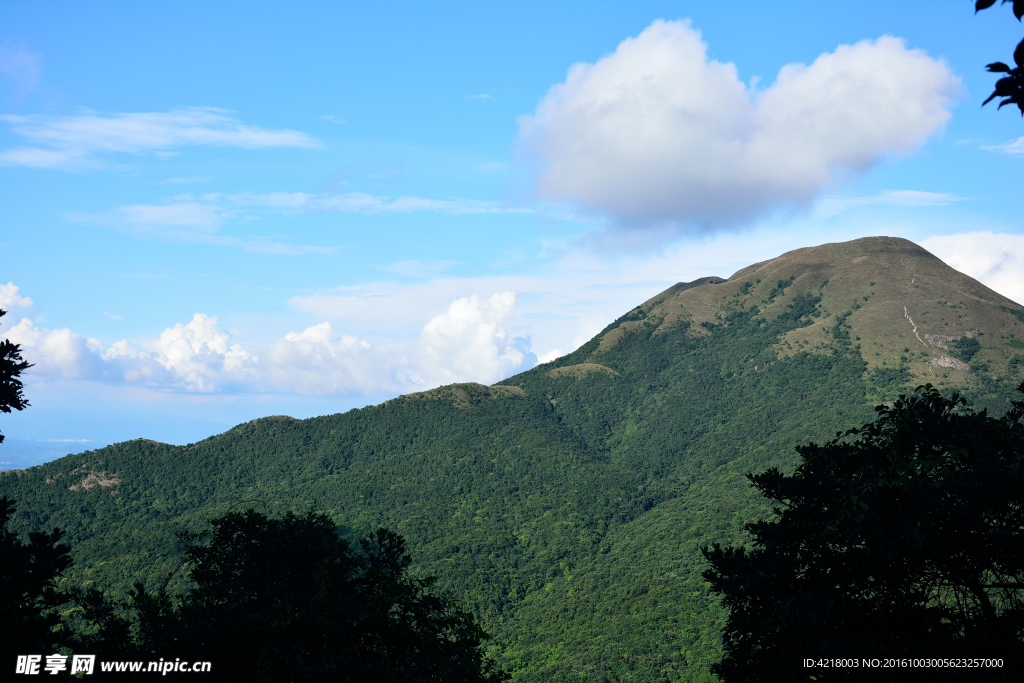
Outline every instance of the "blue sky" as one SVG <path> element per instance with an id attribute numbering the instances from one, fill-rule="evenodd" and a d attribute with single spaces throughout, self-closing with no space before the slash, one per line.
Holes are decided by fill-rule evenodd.
<path id="1" fill-rule="evenodd" d="M 878 234 L 906 236 L 1008 296 L 1024 302 L 1024 232 L 1020 186 L 1024 149 L 1024 122 L 1016 112 L 980 106 L 995 82 L 983 65 L 1009 58 L 1023 31 L 1006 6 L 973 15 L 973 2 L 951 2 L 515 3 L 253 3 L 2 2 L 0 14 L 0 305 L 9 311 L 0 328 L 37 365 L 26 375 L 30 410 L 0 417 L 6 461 L 14 463 L 141 436 L 183 444 L 267 414 L 314 415 L 342 411 L 451 381 L 492 382 L 572 350 L 619 315 L 676 281 L 720 275 L 793 248 Z"/>

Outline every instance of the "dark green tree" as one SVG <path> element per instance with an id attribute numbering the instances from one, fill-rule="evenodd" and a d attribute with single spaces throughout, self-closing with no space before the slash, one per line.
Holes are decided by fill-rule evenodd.
<path id="1" fill-rule="evenodd" d="M 1003 669 L 928 669 L 928 680 L 1019 680 L 1024 652 L 1024 401 L 1013 402 L 1013 409 L 1000 419 L 969 409 L 959 394 L 947 399 L 928 384 L 912 395 L 900 397 L 891 407 L 877 406 L 877 420 L 819 446 L 813 443 L 797 448 L 801 460 L 791 477 L 774 468 L 748 478 L 776 506 L 776 520 L 747 524 L 754 548 L 704 548 L 710 568 L 703 574 L 730 610 L 724 631 L 725 655 L 715 669 L 724 681 L 875 680 L 921 680 L 922 670 L 808 669 L 803 664 L 804 658 L 969 657 L 1003 658 Z"/>
<path id="2" fill-rule="evenodd" d="M 127 607 L 129 615 L 119 614 L 95 590 L 84 599 L 85 614 L 99 628 L 82 646 L 110 656 L 152 656 L 212 661 L 216 681 L 498 681 L 504 678 L 483 655 L 482 644 L 487 636 L 470 615 L 456 607 L 450 599 L 428 592 L 434 579 L 409 576 L 410 560 L 401 537 L 383 528 L 361 540 L 356 549 L 340 536 L 338 527 L 327 515 L 310 513 L 300 516 L 290 513 L 277 520 L 251 510 L 244 513 L 231 512 L 211 522 L 212 528 L 206 538 L 183 534 L 192 589 L 181 598 L 172 598 L 164 588 L 151 593 L 137 583 Z"/>
<path id="3" fill-rule="evenodd" d="M 13 663 L 15 654 L 42 654 L 56 645 L 60 636 L 52 630 L 61 622 L 55 608 L 67 601 L 67 596 L 57 589 L 56 582 L 62 572 L 71 565 L 70 548 L 59 541 L 64 534 L 56 528 L 50 533 L 34 532 L 29 534 L 29 542 L 25 543 L 7 526 L 15 510 L 14 501 L 5 496 L 0 498 L 0 648 L 5 666 Z M 5 339 L 0 341 L 0 412 L 9 413 L 13 410 L 22 410 L 29 405 L 22 392 L 23 385 L 18 376 L 31 365 L 20 357 L 20 346 Z M 7 313 L 0 308 L 0 318 Z M 0 443 L 5 439 L 0 433 Z"/>
<path id="4" fill-rule="evenodd" d="M 1013 55 L 1016 67 L 1012 68 L 1003 62 L 995 62 L 987 65 L 987 71 L 994 73 L 1006 73 L 1006 76 L 997 81 L 995 88 L 991 95 L 984 101 L 982 106 L 996 98 L 1003 98 L 998 108 L 1008 104 L 1016 104 L 1024 117 L 1024 39 L 1017 46 Z M 1024 0 L 1002 0 L 1002 4 L 1012 3 L 1013 12 L 1019 22 L 1024 15 Z M 976 0 L 976 12 L 992 7 L 998 0 Z"/>
<path id="5" fill-rule="evenodd" d="M 21 358 L 19 345 L 4 339 L 0 341 L 0 412 L 9 413 L 13 410 L 22 410 L 30 404 L 23 396 L 23 385 L 19 378 L 20 374 L 32 365 Z M 7 313 L 0 308 L 0 319 Z M 0 443 L 4 441 L 4 436 L 0 432 Z"/>
<path id="6" fill-rule="evenodd" d="M 58 589 L 56 582 L 62 572 L 71 565 L 69 546 L 60 542 L 63 533 L 57 529 L 50 533 L 34 532 L 29 534 L 29 542 L 25 543 L 6 527 L 15 510 L 14 501 L 0 496 L 0 647 L 2 666 L 14 666 L 14 657 L 18 654 L 42 654 L 51 652 L 59 644 L 61 633 L 53 629 L 62 621 L 55 609 L 68 601 L 68 596 Z"/>

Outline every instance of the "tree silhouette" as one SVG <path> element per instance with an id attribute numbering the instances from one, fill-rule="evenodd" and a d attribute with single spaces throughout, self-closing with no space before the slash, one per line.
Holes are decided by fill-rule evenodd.
<path id="1" fill-rule="evenodd" d="M 982 106 L 998 97 L 1003 98 L 998 108 L 1008 104 L 1016 104 L 1024 117 L 1024 39 L 1017 46 L 1013 55 L 1016 67 L 1012 68 L 1002 62 L 995 62 L 987 65 L 987 71 L 994 73 L 1006 73 L 1006 76 L 997 81 L 995 88 L 991 95 L 983 102 Z M 1024 14 L 1024 0 L 1002 0 L 1002 4 L 1012 2 L 1013 12 L 1019 22 Z M 976 0 L 976 13 L 989 8 L 995 4 L 997 0 Z"/>
<path id="2" fill-rule="evenodd" d="M 13 665 L 15 654 L 40 654 L 51 651 L 59 643 L 60 635 L 52 630 L 61 620 L 55 609 L 68 601 L 68 596 L 57 589 L 56 582 L 61 573 L 71 565 L 70 547 L 59 542 L 64 533 L 56 529 L 51 533 L 34 532 L 29 534 L 29 543 L 24 543 L 6 527 L 15 510 L 13 501 L 5 496 L 0 498 L 0 649 L 3 666 Z"/>
<path id="3" fill-rule="evenodd" d="M 879 406 L 877 420 L 820 446 L 813 443 L 796 448 L 802 459 L 791 477 L 775 469 L 749 477 L 755 487 L 776 504 L 777 519 L 748 524 L 754 549 L 709 547 L 703 553 L 712 566 L 703 574 L 731 610 L 724 630 L 725 654 L 716 671 L 724 681 L 877 680 L 865 669 L 810 669 L 803 666 L 804 658 L 877 658 L 982 657 L 1003 658 L 1003 669 L 929 669 L 928 680 L 1006 680 L 1018 680 L 1024 646 L 1024 401 L 999 420 L 969 409 L 959 394 L 947 400 L 928 384 L 888 407 Z M 921 680 L 923 669 L 885 670 L 884 680 Z"/>
<path id="4" fill-rule="evenodd" d="M 0 412 L 9 413 L 13 410 L 22 410 L 29 405 L 22 392 L 23 384 L 18 378 L 22 372 L 32 365 L 21 358 L 19 345 L 4 339 L 0 341 Z M 0 319 L 7 313 L 0 308 Z M 0 432 L 0 443 L 4 442 L 4 436 Z"/>
<path id="5" fill-rule="evenodd" d="M 151 593 L 137 583 L 127 606 L 129 615 L 120 614 L 94 590 L 82 600 L 86 616 L 99 630 L 82 644 L 109 657 L 152 654 L 166 659 L 205 660 L 213 662 L 212 679 L 228 681 L 501 681 L 504 677 L 483 655 L 481 644 L 488 637 L 469 614 L 457 608 L 449 599 L 429 592 L 433 579 L 411 577 L 403 538 L 383 528 L 360 541 L 358 551 L 339 535 L 338 527 L 327 515 L 311 513 L 300 516 L 290 513 L 276 520 L 250 510 L 244 513 L 231 512 L 214 521 L 206 542 L 196 535 L 183 535 L 192 589 L 176 600 L 164 588 Z"/>

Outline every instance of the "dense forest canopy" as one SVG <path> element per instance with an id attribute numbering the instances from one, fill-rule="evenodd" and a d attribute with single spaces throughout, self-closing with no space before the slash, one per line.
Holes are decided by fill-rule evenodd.
<path id="1" fill-rule="evenodd" d="M 76 559 L 67 582 L 125 597 L 135 581 L 180 592 L 189 588 L 175 571 L 187 551 L 177 534 L 198 529 L 243 501 L 271 517 L 316 510 L 328 516 L 351 541 L 384 525 L 403 536 L 422 571 L 438 577 L 437 588 L 461 597 L 491 636 L 487 651 L 519 681 L 713 680 L 710 666 L 720 659 L 725 611 L 701 574 L 708 567 L 699 549 L 708 544 L 736 545 L 750 540 L 744 524 L 771 516 L 771 506 L 743 476 L 777 466 L 786 473 L 797 464 L 796 444 L 826 440 L 873 417 L 875 407 L 928 380 L 944 391 L 961 388 L 974 408 L 1005 412 L 1024 373 L 1024 308 L 967 277 L 904 239 L 872 238 L 796 251 L 721 278 L 681 283 L 630 311 L 573 353 L 492 386 L 461 384 L 401 397 L 377 406 L 307 420 L 273 417 L 253 421 L 201 442 L 179 448 L 139 439 L 0 476 L 0 493 L 17 500 L 16 530 L 65 528 Z"/>

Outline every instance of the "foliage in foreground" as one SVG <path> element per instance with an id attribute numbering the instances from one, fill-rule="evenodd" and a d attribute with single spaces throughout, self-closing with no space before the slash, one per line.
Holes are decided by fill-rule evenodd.
<path id="1" fill-rule="evenodd" d="M 250 510 L 213 519 L 207 541 L 194 535 L 183 535 L 191 589 L 182 596 L 171 596 L 165 588 L 150 592 L 139 582 L 124 603 L 111 602 L 96 588 L 77 595 L 55 593 L 53 581 L 70 563 L 67 546 L 57 544 L 61 533 L 33 534 L 32 544 L 17 546 L 27 557 L 9 555 L 4 546 L 4 577 L 10 568 L 37 579 L 31 586 L 20 586 L 17 620 L 4 616 L 4 630 L 23 629 L 26 635 L 4 645 L 9 654 L 52 652 L 58 645 L 111 660 L 163 660 L 212 661 L 209 677 L 221 681 L 502 681 L 505 676 L 483 657 L 482 643 L 488 636 L 472 617 L 447 598 L 427 592 L 434 579 L 410 577 L 404 538 L 383 528 L 360 540 L 358 550 L 340 536 L 338 527 L 325 515 L 311 512 L 301 516 L 289 513 L 276 520 Z M 69 611 L 79 633 L 57 628 L 60 618 L 54 609 L 72 598 L 78 607 Z M 5 497 L 0 502 L 4 523 L 12 507 Z"/>
<path id="2" fill-rule="evenodd" d="M 13 502 L 6 497 L 0 497 L 0 650 L 4 663 L 13 662 L 16 654 L 49 651 L 57 644 L 59 636 L 52 629 L 60 623 L 60 616 L 53 611 L 68 600 L 57 588 L 56 579 L 71 564 L 70 547 L 60 542 L 63 533 L 56 529 L 51 533 L 31 532 L 28 543 L 22 542 L 15 533 L 8 529 L 8 522 L 15 510 Z"/>
<path id="3" fill-rule="evenodd" d="M 1002 62 L 995 62 L 987 65 L 987 70 L 992 73 L 1003 73 L 1008 74 L 996 83 L 994 90 L 987 99 L 983 102 L 983 106 L 997 97 L 1003 98 L 997 108 L 1008 104 L 1017 105 L 1024 117 L 1024 39 L 1017 46 L 1013 54 L 1016 68 L 1012 68 Z M 1013 13 L 1019 22 L 1024 15 L 1024 0 L 1002 0 L 1002 4 L 1012 3 Z M 998 0 L 976 0 L 976 12 L 992 7 Z"/>
<path id="4" fill-rule="evenodd" d="M 24 410 L 29 404 L 23 394 L 23 384 L 19 378 L 20 374 L 33 365 L 22 359 L 20 345 L 13 343 L 6 339 L 0 339 L 0 412 L 9 413 L 13 410 Z M 0 308 L 0 318 L 6 315 L 6 311 Z M 0 432 L 0 443 L 4 442 L 4 435 Z"/>
<path id="5" fill-rule="evenodd" d="M 726 653 L 715 671 L 726 681 L 866 680 L 871 675 L 859 668 L 820 670 L 804 668 L 803 658 L 1002 657 L 1006 667 L 983 672 L 986 680 L 1009 680 L 1021 670 L 1024 630 L 1024 401 L 1017 401 L 1002 419 L 968 409 L 959 394 L 946 399 L 928 385 L 888 406 L 879 406 L 877 420 L 821 446 L 812 443 L 797 449 L 802 460 L 791 477 L 774 468 L 750 478 L 754 486 L 776 504 L 777 520 L 747 524 L 755 548 L 712 546 L 703 550 L 712 567 L 704 573 L 731 611 L 724 632 Z M 930 680 L 977 680 L 978 670 L 931 669 Z M 907 669 L 906 680 L 920 680 L 921 670 Z M 885 680 L 900 680 L 887 671 Z"/>

